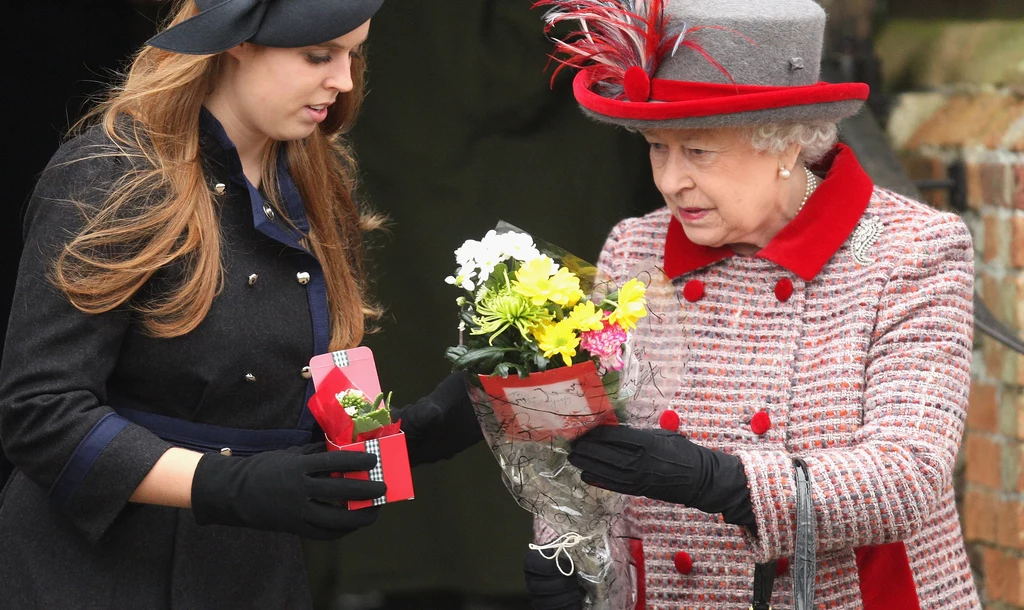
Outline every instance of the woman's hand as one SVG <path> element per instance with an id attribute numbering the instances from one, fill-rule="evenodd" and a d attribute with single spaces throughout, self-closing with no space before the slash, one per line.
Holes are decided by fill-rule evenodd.
<path id="1" fill-rule="evenodd" d="M 192 480 L 191 503 L 196 522 L 201 525 L 214 524 L 241 526 L 263 530 L 286 532 L 309 538 L 325 540 L 338 538 L 354 530 L 371 524 L 377 519 L 378 507 L 349 511 L 346 506 L 347 500 L 369 500 L 386 495 L 386 486 L 380 482 L 333 477 L 329 474 L 371 470 L 377 463 L 377 456 L 366 453 L 347 451 L 326 452 L 323 442 L 283 450 L 266 452 L 247 457 L 229 457 L 214 453 L 202 455 Z"/>
<path id="2" fill-rule="evenodd" d="M 582 471 L 581 477 L 584 482 L 616 492 L 681 504 L 710 513 L 722 513 L 727 523 L 755 527 L 755 521 L 743 465 L 737 457 L 696 445 L 680 434 L 664 430 L 644 430 L 621 426 L 601 426 L 591 431 L 576 441 L 568 461 Z"/>
<path id="3" fill-rule="evenodd" d="M 528 596 L 532 605 L 535 610 L 583 610 L 584 591 L 576 575 L 566 576 L 561 573 L 554 560 L 545 558 L 536 550 L 529 550 L 525 556 L 524 565 L 524 574 Z"/>
<path id="4" fill-rule="evenodd" d="M 400 410 L 393 418 L 401 420 L 401 428 L 406 435 L 411 465 L 435 462 L 450 458 L 481 440 L 483 436 L 465 386 L 464 373 L 459 372 L 451 375 L 439 384 L 431 394 Z"/>

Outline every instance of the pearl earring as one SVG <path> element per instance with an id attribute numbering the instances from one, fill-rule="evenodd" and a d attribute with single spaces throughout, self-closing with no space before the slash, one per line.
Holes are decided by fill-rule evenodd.
<path id="1" fill-rule="evenodd" d="M 779 171 L 779 177 L 785 180 L 790 178 L 791 174 L 790 170 L 784 167 L 785 166 L 780 166 Z"/>

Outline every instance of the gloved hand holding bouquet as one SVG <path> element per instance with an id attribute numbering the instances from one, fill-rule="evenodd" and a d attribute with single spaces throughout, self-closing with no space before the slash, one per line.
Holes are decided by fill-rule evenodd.
<path id="1" fill-rule="evenodd" d="M 574 439 L 597 426 L 625 423 L 626 402 L 666 385 L 674 389 L 671 377 L 676 371 L 655 371 L 644 365 L 644 347 L 632 338 L 638 324 L 677 324 L 679 307 L 657 312 L 648 311 L 648 297 L 675 293 L 658 270 L 641 264 L 634 278 L 614 287 L 597 279 L 595 267 L 560 249 L 538 240 L 504 222 L 496 229 L 479 241 L 469 240 L 456 253 L 459 269 L 446 281 L 466 291 L 458 300 L 460 307 L 460 345 L 447 350 L 455 368 L 472 372 L 470 392 L 483 433 L 501 467 L 506 485 L 519 505 L 539 518 L 555 538 L 534 546 L 564 574 L 576 574 L 586 590 L 587 608 L 630 608 L 635 591 L 628 542 L 612 534 L 624 506 L 623 496 L 582 483 L 579 471 L 566 461 Z M 643 411 L 630 407 L 630 423 L 643 425 Z"/>

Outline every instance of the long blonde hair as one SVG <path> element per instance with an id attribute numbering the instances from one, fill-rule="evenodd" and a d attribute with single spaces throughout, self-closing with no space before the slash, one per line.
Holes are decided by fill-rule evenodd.
<path id="1" fill-rule="evenodd" d="M 82 312 L 101 313 L 125 305 L 141 315 L 146 332 L 156 337 L 172 337 L 186 334 L 202 323 L 223 283 L 220 228 L 213 198 L 200 161 L 198 119 L 204 98 L 211 91 L 219 68 L 221 55 L 195 56 L 174 53 L 146 46 L 137 53 L 121 83 L 74 128 L 99 123 L 115 146 L 108 154 L 127 159 L 125 174 L 114 184 L 106 203 L 90 213 L 86 226 L 67 244 L 58 258 L 53 275 L 54 282 Z M 301 146 L 275 142 L 264 156 L 264 181 L 272 203 L 279 199 L 275 162 L 281 146 L 285 146 L 291 175 L 302 198 L 311 228 L 305 242 L 324 268 L 330 313 L 332 350 L 356 346 L 362 339 L 367 318 L 380 315 L 368 300 L 362 262 L 362 233 L 380 226 L 381 217 L 361 212 L 354 198 L 354 159 L 343 137 L 351 129 L 362 101 L 365 64 L 359 56 L 352 56 L 353 91 L 338 96 L 327 117 Z M 173 263 L 183 269 L 170 290 L 147 300 L 132 298 L 157 271 Z M 180 0 L 169 26 L 180 22 L 199 12 L 193 0 Z"/>

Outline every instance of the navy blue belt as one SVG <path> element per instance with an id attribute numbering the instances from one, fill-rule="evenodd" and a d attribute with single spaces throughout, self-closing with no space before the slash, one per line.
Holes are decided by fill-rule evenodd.
<path id="1" fill-rule="evenodd" d="M 162 415 L 126 408 L 116 408 L 117 414 L 131 422 L 149 430 L 162 439 L 176 446 L 203 452 L 220 452 L 229 448 L 231 455 L 245 456 L 267 451 L 282 449 L 309 443 L 312 435 L 311 430 L 295 429 L 276 429 L 254 430 L 225 427 L 189 421 Z"/>

